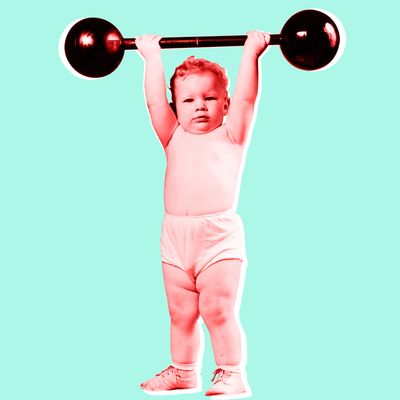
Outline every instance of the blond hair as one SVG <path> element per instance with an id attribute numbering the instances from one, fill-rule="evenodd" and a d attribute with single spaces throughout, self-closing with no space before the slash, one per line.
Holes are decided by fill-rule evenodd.
<path id="1" fill-rule="evenodd" d="M 184 78 L 192 74 L 197 74 L 202 73 L 209 72 L 214 74 L 221 85 L 227 96 L 228 92 L 227 90 L 229 81 L 226 73 L 225 69 L 218 64 L 202 58 L 195 58 L 194 56 L 190 56 L 180 65 L 176 67 L 175 71 L 170 80 L 170 88 L 172 97 L 172 101 L 175 102 L 175 80 L 178 78 Z"/>

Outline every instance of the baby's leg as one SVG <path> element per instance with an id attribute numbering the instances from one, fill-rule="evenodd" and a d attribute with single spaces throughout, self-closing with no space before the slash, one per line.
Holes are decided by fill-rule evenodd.
<path id="1" fill-rule="evenodd" d="M 159 392 L 158 394 L 163 392 L 176 393 L 176 391 L 192 392 L 196 392 L 200 390 L 199 383 L 198 374 L 195 368 L 198 354 L 200 337 L 198 321 L 199 316 L 198 305 L 198 294 L 194 284 L 184 270 L 168 264 L 163 263 L 163 268 L 164 280 L 171 322 L 170 334 L 171 348 L 171 352 L 173 364 L 159 373 L 154 377 L 146 381 L 140 385 L 143 390 L 149 393 Z"/>
<path id="2" fill-rule="evenodd" d="M 196 286 L 199 293 L 199 307 L 200 313 L 209 331 L 217 366 L 238 366 L 241 360 L 241 335 L 238 323 L 235 314 L 235 306 L 240 279 L 241 271 L 241 260 L 222 260 L 209 267 L 200 273 L 197 277 Z"/>
<path id="3" fill-rule="evenodd" d="M 194 282 L 190 279 L 188 274 L 182 269 L 163 263 L 164 282 L 166 291 L 171 322 L 171 328 L 170 332 L 172 361 L 176 364 L 194 364 L 197 362 L 200 340 L 200 327 L 198 323 L 199 315 L 199 310 L 198 306 L 199 296 Z"/>

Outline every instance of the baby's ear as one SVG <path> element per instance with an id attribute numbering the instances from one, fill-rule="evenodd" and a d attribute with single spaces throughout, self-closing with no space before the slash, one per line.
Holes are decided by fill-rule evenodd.
<path id="1" fill-rule="evenodd" d="M 226 115 L 229 109 L 230 103 L 230 99 L 228 96 L 225 100 L 224 106 L 224 110 L 225 114 Z"/>
<path id="2" fill-rule="evenodd" d="M 175 115 L 177 116 L 175 103 L 174 102 L 170 102 L 169 104 Z"/>

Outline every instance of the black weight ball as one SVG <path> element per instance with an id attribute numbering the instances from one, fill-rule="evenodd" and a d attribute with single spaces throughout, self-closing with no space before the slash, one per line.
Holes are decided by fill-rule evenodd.
<path id="1" fill-rule="evenodd" d="M 323 12 L 312 9 L 301 11 L 290 17 L 283 27 L 281 33 L 281 41 L 280 45 L 282 53 L 289 63 L 300 69 L 311 71 L 323 68 L 330 64 L 335 57 L 338 51 L 340 43 L 340 33 L 337 25 L 330 16 Z"/>
<path id="2" fill-rule="evenodd" d="M 79 21 L 71 28 L 66 37 L 64 46 L 66 58 L 70 64 L 76 71 L 85 76 L 92 78 L 104 77 L 114 71 L 119 65 L 123 58 L 124 53 L 123 38 L 117 28 L 107 21 L 99 18 L 87 18 Z"/>

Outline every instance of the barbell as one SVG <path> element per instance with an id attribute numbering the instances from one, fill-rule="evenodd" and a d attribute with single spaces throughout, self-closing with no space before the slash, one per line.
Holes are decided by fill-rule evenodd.
<path id="1" fill-rule="evenodd" d="M 288 62 L 299 69 L 310 71 L 324 69 L 334 64 L 343 52 L 344 41 L 341 37 L 344 31 L 339 21 L 332 15 L 320 10 L 308 9 L 296 13 L 287 20 L 279 34 L 271 34 L 270 39 L 270 45 L 279 45 L 282 53 Z M 104 19 L 91 17 L 82 19 L 66 28 L 60 42 L 60 52 L 64 60 L 80 75 L 91 78 L 100 78 L 112 73 L 119 65 L 123 58 L 125 50 L 133 50 L 137 49 L 134 38 L 124 38 L 118 29 L 112 24 Z M 160 38 L 160 47 L 165 49 L 172 48 L 207 47 L 238 46 L 244 45 L 247 35 L 225 36 L 171 37 Z"/>

